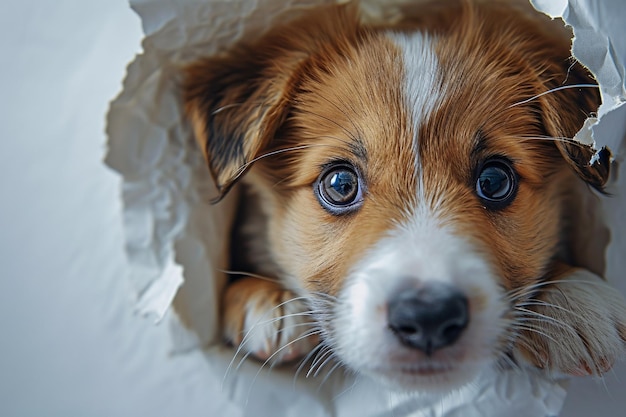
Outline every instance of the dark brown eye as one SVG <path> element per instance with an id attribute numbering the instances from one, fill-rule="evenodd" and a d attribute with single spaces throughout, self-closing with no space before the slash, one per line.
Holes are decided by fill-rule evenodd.
<path id="1" fill-rule="evenodd" d="M 327 210 L 333 214 L 342 214 L 357 208 L 362 200 L 362 194 L 359 176 L 354 168 L 344 163 L 331 166 L 322 172 L 317 182 L 317 194 L 321 205 Z"/>
<path id="2" fill-rule="evenodd" d="M 497 210 L 505 207 L 512 202 L 515 197 L 517 189 L 517 176 L 510 163 L 503 159 L 492 159 L 485 162 L 481 168 L 476 183 L 476 192 L 478 196 L 489 209 Z"/>

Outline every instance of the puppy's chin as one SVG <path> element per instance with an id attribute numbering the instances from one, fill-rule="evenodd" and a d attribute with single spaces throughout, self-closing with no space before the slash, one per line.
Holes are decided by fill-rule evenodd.
<path id="1" fill-rule="evenodd" d="M 462 388 L 478 378 L 481 373 L 493 366 L 493 360 L 492 355 L 479 356 L 470 354 L 469 350 L 452 348 L 454 354 L 446 354 L 445 349 L 430 356 L 396 345 L 392 341 L 387 340 L 389 348 L 378 353 L 373 349 L 369 352 L 348 351 L 344 350 L 341 354 L 348 366 L 376 381 L 396 391 L 426 393 L 443 395 Z M 368 361 L 362 359 L 369 356 Z"/>
<path id="2" fill-rule="evenodd" d="M 455 390 L 460 389 L 477 379 L 483 370 L 491 365 L 488 361 L 481 362 L 477 361 L 462 363 L 453 363 L 430 360 L 418 361 L 420 362 L 388 363 L 380 367 L 369 369 L 364 369 L 360 371 L 373 379 L 380 382 L 394 390 L 402 392 L 415 392 L 445 395 Z"/>

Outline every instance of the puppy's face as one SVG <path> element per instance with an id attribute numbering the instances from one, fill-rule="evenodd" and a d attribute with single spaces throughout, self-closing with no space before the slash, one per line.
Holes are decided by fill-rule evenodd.
<path id="1" fill-rule="evenodd" d="M 452 387 L 471 379 L 485 366 L 509 352 L 516 333 L 511 305 L 520 297 L 535 294 L 528 289 L 550 276 L 561 247 L 564 210 L 562 200 L 576 172 L 594 186 L 601 186 L 607 177 L 603 166 L 586 166 L 592 151 L 550 137 L 572 137 L 593 105 L 583 91 L 569 90 L 532 98 L 564 82 L 567 76 L 567 46 L 545 38 L 532 23 L 490 10 L 466 9 L 439 16 L 440 27 L 422 27 L 414 21 L 407 30 L 369 29 L 361 27 L 349 9 L 335 9 L 284 33 L 271 35 L 246 56 L 202 62 L 188 69 L 187 106 L 219 189 L 223 192 L 251 166 L 245 178 L 259 193 L 267 219 L 271 255 L 290 287 L 310 297 L 313 309 L 325 312 L 319 316 L 325 342 L 346 366 L 408 388 Z M 568 84 L 578 76 L 571 72 Z"/>

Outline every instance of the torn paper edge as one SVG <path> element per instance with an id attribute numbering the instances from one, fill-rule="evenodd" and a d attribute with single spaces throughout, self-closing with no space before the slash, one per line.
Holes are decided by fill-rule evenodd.
<path id="1" fill-rule="evenodd" d="M 159 7 L 154 0 L 136 0 L 131 3 L 139 14 L 146 13 L 142 21 L 146 32 L 144 43 L 145 53 L 138 56 L 129 69 L 128 84 L 139 83 L 141 87 L 133 92 L 124 91 L 114 105 L 120 105 L 137 119 L 148 124 L 158 126 L 153 137 L 165 138 L 165 142 L 175 137 L 185 136 L 185 133 L 171 131 L 180 120 L 164 120 L 158 110 L 153 110 L 153 114 L 144 114 L 136 108 L 141 101 L 160 100 L 166 95 L 166 100 L 177 100 L 176 96 L 168 93 L 166 88 L 156 85 L 155 80 L 171 77 L 176 68 L 160 65 L 159 59 L 169 55 L 170 62 L 180 62 L 198 57 L 196 53 L 186 48 L 186 43 L 194 40 L 194 31 L 186 32 L 180 26 L 176 19 L 183 16 L 198 25 L 203 25 L 211 14 L 204 13 L 194 14 L 189 2 L 166 2 Z M 163 317 L 176 290 L 183 283 L 182 268 L 174 268 L 174 242 L 186 230 L 179 225 L 165 225 L 171 229 L 160 232 L 168 236 L 158 247 L 141 247 L 145 243 L 139 235 L 138 246 L 130 248 L 138 262 L 134 264 L 139 277 L 136 288 L 142 294 L 138 305 L 141 312 L 155 314 L 157 319 Z M 182 195 L 170 191 L 137 206 L 147 215 L 155 218 L 151 233 L 156 233 L 162 225 L 157 222 L 171 210 L 175 212 L 175 217 L 180 216 L 184 209 L 175 207 L 177 199 Z M 172 188 L 166 183 L 162 185 L 154 175 L 134 171 L 130 166 L 133 161 L 122 167 L 112 158 L 107 158 L 112 167 L 125 174 L 125 194 L 130 195 L 147 182 L 155 187 Z M 216 51 L 244 36 L 244 29 L 235 30 L 235 35 L 226 37 L 217 33 L 230 27 L 226 21 L 215 26 L 216 39 L 221 40 L 222 46 L 213 45 L 211 49 L 204 49 L 203 55 Z M 250 19 L 255 16 L 253 8 L 271 7 L 271 0 L 255 2 L 243 0 L 241 8 L 235 11 Z M 143 161 L 161 166 L 160 155 L 152 154 L 149 149 L 141 156 Z M 256 30 L 263 31 L 264 25 L 268 26 L 271 19 L 265 15 L 255 21 Z M 192 193 L 184 194 L 181 199 L 189 202 L 202 199 Z M 300 11 L 318 4 L 329 3 L 322 1 L 309 1 Z M 216 7 L 232 8 L 233 2 L 216 2 Z M 604 102 L 616 104 L 611 109 L 617 109 L 623 101 L 612 99 Z M 131 78 L 143 72 L 147 79 L 143 81 Z M 135 144 L 140 151 L 147 144 L 140 141 Z M 583 132 L 579 139 L 594 140 L 593 136 L 586 136 Z M 596 125 L 595 119 L 585 125 L 594 129 Z M 564 6 L 558 13 L 568 12 L 570 4 Z M 164 207 L 160 204 L 163 200 L 168 201 L 171 206 Z M 143 248 L 150 256 L 137 255 Z M 180 156 L 179 162 L 190 156 L 185 154 Z M 598 146 L 603 144 L 602 138 L 598 137 Z M 184 180 L 176 186 L 185 187 Z M 599 116 L 609 113 L 603 110 Z M 138 99 L 135 94 L 141 95 L 143 99 Z M 174 112 L 178 118 L 183 117 L 178 113 Z M 133 123 L 132 117 L 126 120 Z M 131 143 L 133 138 L 126 137 Z M 190 166 L 197 166 L 191 161 Z M 187 172 L 182 177 L 191 175 Z M 187 262 L 181 262 L 187 267 Z"/>

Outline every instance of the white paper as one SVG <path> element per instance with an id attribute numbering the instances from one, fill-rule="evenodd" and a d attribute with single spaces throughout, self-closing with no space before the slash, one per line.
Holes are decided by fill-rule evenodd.
<path id="1" fill-rule="evenodd" d="M 282 2 L 267 0 L 199 1 L 131 0 L 131 4 L 141 17 L 145 35 L 143 51 L 129 67 L 123 93 L 113 102 L 108 119 L 109 149 L 107 163 L 124 176 L 124 207 L 128 254 L 133 267 L 133 283 L 138 294 L 141 311 L 163 316 L 175 291 L 183 281 L 180 268 L 173 268 L 174 261 L 183 265 L 184 283 L 174 301 L 179 316 L 192 331 L 194 337 L 172 337 L 179 350 L 210 345 L 216 340 L 218 296 L 223 285 L 228 231 L 237 197 L 236 190 L 216 207 L 207 203 L 216 194 L 183 117 L 176 86 L 181 63 L 218 52 L 252 36 L 257 36 L 273 24 L 301 13 L 314 6 L 333 1 L 297 0 Z M 547 380 L 539 373 L 509 372 L 485 375 L 470 391 L 460 392 L 443 401 L 425 397 L 408 397 L 388 391 L 370 381 L 331 377 L 320 389 L 318 380 L 293 380 L 290 371 L 259 372 L 255 364 L 245 363 L 235 372 L 229 372 L 222 391 L 211 393 L 219 404 L 233 404 L 245 415 L 273 415 L 406 416 L 553 416 L 558 414 L 566 394 L 562 383 Z M 574 27 L 576 38 L 574 52 L 596 75 L 601 85 L 603 104 L 598 113 L 600 121 L 581 133 L 581 139 L 593 141 L 598 146 L 610 146 L 617 160 L 623 160 L 625 123 L 624 110 L 624 38 L 617 27 L 606 24 L 607 15 L 612 22 L 626 22 L 626 13 L 619 0 L 599 6 L 595 1 L 569 1 L 535 0 L 535 6 L 555 15 L 563 15 Z M 619 249 L 626 247 L 619 234 L 626 235 L 626 223 L 615 214 L 625 209 L 622 182 L 611 184 L 620 198 L 601 207 L 603 216 L 589 216 L 589 228 L 598 231 L 606 220 L 614 232 L 607 250 L 606 277 L 615 282 L 623 262 Z M 211 364 L 216 381 L 222 380 L 232 356 L 231 351 L 213 347 L 206 352 L 206 360 Z M 589 236 L 590 245 L 582 249 L 603 267 L 601 236 Z M 393 13 L 380 2 L 368 0 L 368 13 L 375 15 L 384 11 L 390 19 Z M 291 391 L 287 402 L 282 399 L 287 386 Z M 175 328 L 174 333 L 182 336 L 187 330 Z"/>
<path id="2" fill-rule="evenodd" d="M 626 37 L 623 32 L 626 13 L 626 6 L 622 0 L 586 1 L 582 0 L 531 0 L 534 6 L 553 18 L 561 18 L 570 26 L 574 28 L 573 55 L 593 72 L 600 86 L 602 104 L 598 110 L 598 119 L 604 118 L 607 114 L 615 112 L 610 118 L 616 122 L 612 123 L 610 132 L 606 131 L 596 135 L 596 124 L 591 124 L 580 133 L 581 137 L 595 140 L 597 148 L 607 146 L 615 152 L 619 152 L 623 145 L 623 133 L 626 128 L 626 109 L 623 105 L 626 100 Z"/>
<path id="3" fill-rule="evenodd" d="M 142 37 L 140 20 L 124 0 L 3 1 L 0 10 L 0 119 L 0 227 L 0 417 L 174 417 L 236 416 L 233 406 L 212 412 L 211 392 L 219 392 L 220 384 L 211 385 L 209 364 L 199 351 L 182 356 L 170 355 L 171 335 L 165 320 L 159 326 L 135 313 L 128 263 L 124 248 L 125 231 L 122 224 L 121 177 L 102 163 L 106 149 L 105 118 L 111 99 L 120 92 L 126 66 L 139 50 Z"/>
<path id="4" fill-rule="evenodd" d="M 593 72 L 601 88 L 602 104 L 598 112 L 599 122 L 589 124 L 590 130 L 581 130 L 581 136 L 594 143 L 597 149 L 607 145 L 612 151 L 615 159 L 613 181 L 609 188 L 613 197 L 598 199 L 602 219 L 611 229 L 605 256 L 606 262 L 604 276 L 617 289 L 626 295 L 626 261 L 624 257 L 626 245 L 626 219 L 623 214 L 626 210 L 626 166 L 623 161 L 626 154 L 626 63 L 626 37 L 623 32 L 626 19 L 626 4 L 621 0 L 586 1 L 578 0 L 532 0 L 533 6 L 556 18 L 560 17 L 574 29 L 573 55 Z M 602 381 L 588 379 L 575 379 L 571 381 L 568 397 L 563 412 L 563 416 L 619 416 L 626 407 L 626 400 L 623 395 L 626 365 L 620 362 Z M 597 226 L 590 224 L 589 230 L 598 230 Z M 589 242 L 594 238 L 589 235 Z"/>

